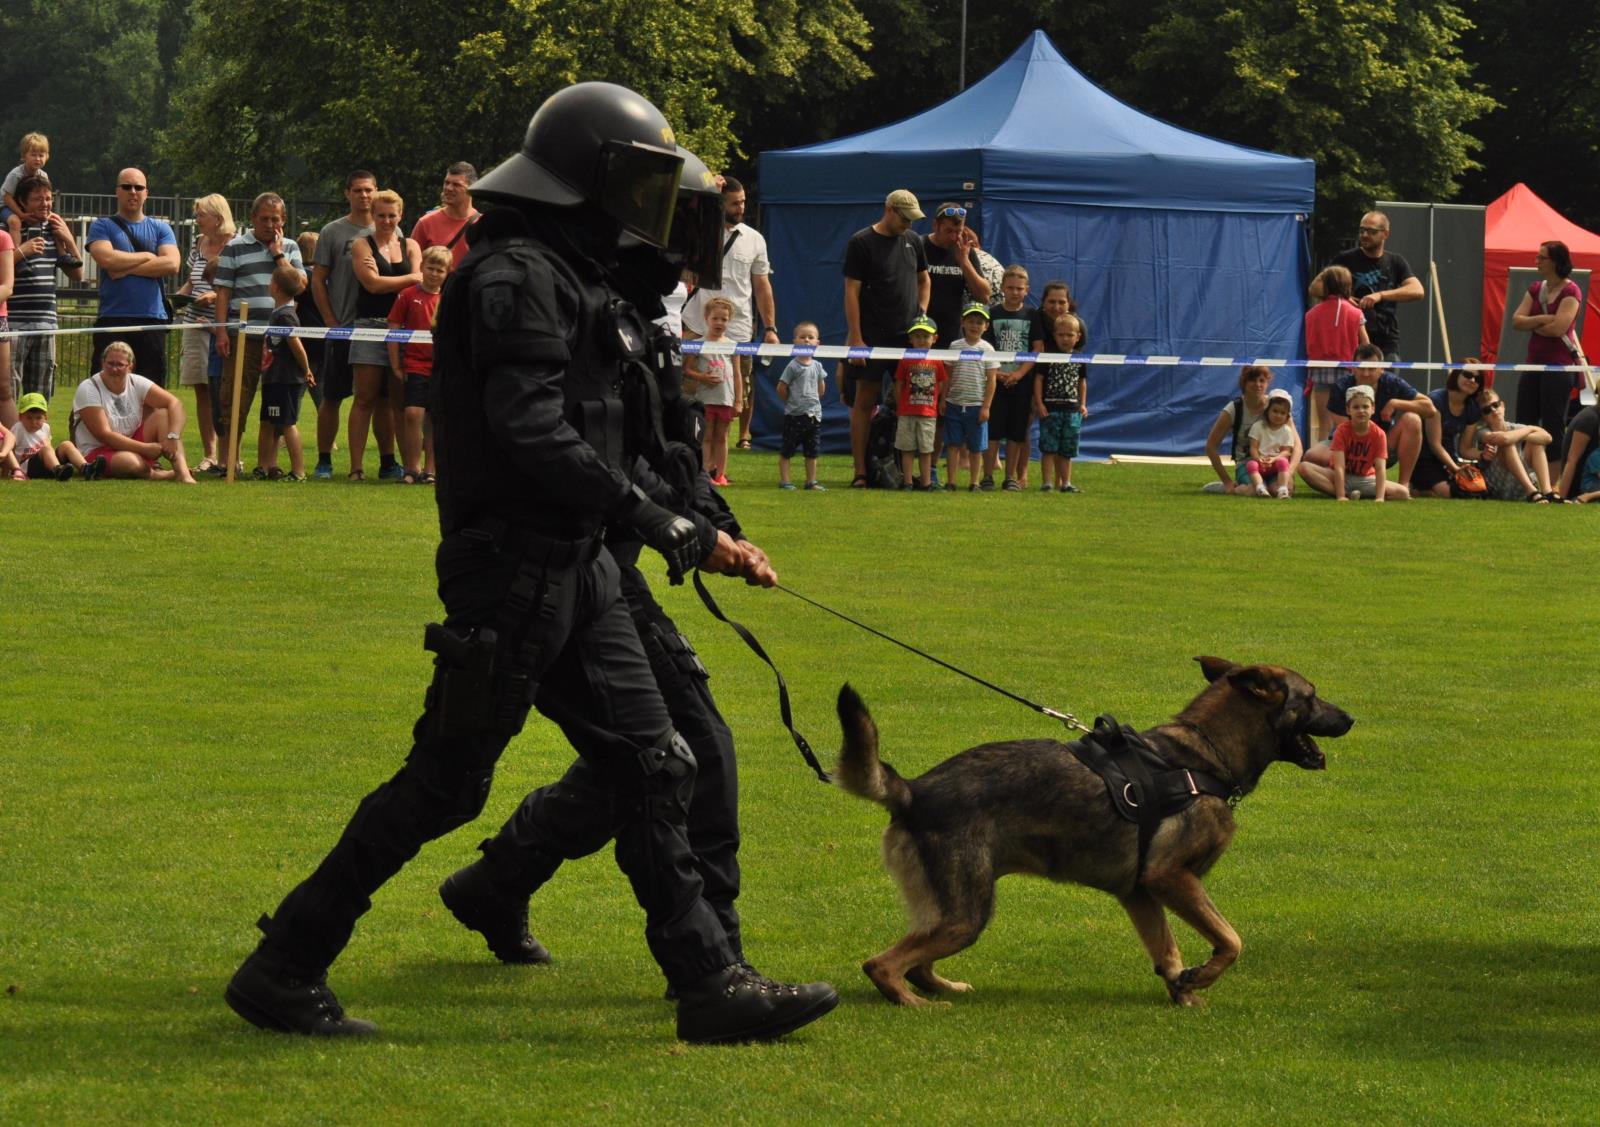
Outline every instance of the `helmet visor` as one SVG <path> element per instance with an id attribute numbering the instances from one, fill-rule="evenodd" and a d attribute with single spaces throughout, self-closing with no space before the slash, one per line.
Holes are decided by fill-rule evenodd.
<path id="1" fill-rule="evenodd" d="M 684 268 L 696 274 L 698 286 L 709 289 L 720 289 L 722 285 L 722 263 L 723 209 L 720 193 L 682 191 L 678 195 L 668 249 L 682 259 Z"/>
<path id="2" fill-rule="evenodd" d="M 666 247 L 672 223 L 682 159 L 676 152 L 612 141 L 602 147 L 597 202 L 599 207 L 634 235 L 659 248 Z"/>

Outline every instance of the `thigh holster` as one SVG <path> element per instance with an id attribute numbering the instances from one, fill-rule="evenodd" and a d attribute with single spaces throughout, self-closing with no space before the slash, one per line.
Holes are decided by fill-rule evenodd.
<path id="1" fill-rule="evenodd" d="M 482 626 L 465 631 L 431 622 L 425 629 L 424 649 L 434 654 L 435 676 L 428 689 L 425 703 L 432 722 L 432 735 L 440 737 L 483 737 L 493 729 L 498 633 L 492 628 Z"/>
<path id="2" fill-rule="evenodd" d="M 680 687 L 709 677 L 709 673 L 686 636 L 657 621 L 638 622 L 638 633 L 645 652 L 658 681 Z"/>

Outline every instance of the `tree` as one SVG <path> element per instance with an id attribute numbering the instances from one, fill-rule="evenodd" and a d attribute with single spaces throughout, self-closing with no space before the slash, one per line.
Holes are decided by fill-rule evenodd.
<path id="1" fill-rule="evenodd" d="M 1600 199 L 1593 188 L 1600 179 L 1600 26 L 1592 0 L 1552 0 L 1533 9 L 1475 1 L 1465 6 L 1475 25 L 1464 37 L 1464 49 L 1475 62 L 1475 77 L 1500 104 L 1473 129 L 1483 142 L 1482 167 L 1464 177 L 1464 195 L 1473 201 L 1488 202 L 1522 180 L 1575 223 L 1600 230 Z"/>
<path id="2" fill-rule="evenodd" d="M 1471 69 L 1459 45 L 1470 24 L 1451 0 L 1161 0 L 1134 6 L 1102 0 L 1050 0 L 1029 7 L 970 6 L 966 71 L 969 84 L 980 79 L 1013 52 L 1031 30 L 1041 26 L 1081 72 L 1138 109 L 1189 129 L 1245 145 L 1316 160 L 1318 236 L 1331 245 L 1375 198 L 1449 199 L 1457 192 L 1479 146 L 1467 127 L 1496 104 L 1471 84 Z M 917 0 L 856 0 L 873 29 L 874 45 L 865 58 L 875 74 L 858 88 L 836 124 L 851 133 L 914 114 L 957 93 L 958 6 Z M 1063 130 L 1070 134 L 1072 106 L 1062 106 Z"/>
<path id="3" fill-rule="evenodd" d="M 111 192 L 116 173 L 126 166 L 148 167 L 154 155 L 157 129 L 166 113 L 171 62 L 184 29 L 188 0 L 9 0 L 0 7 L 0 43 L 6 44 L 6 94 L 0 101 L 0 143 L 13 146 L 26 132 L 43 132 L 52 139 L 52 156 L 47 169 L 58 191 Z"/>
<path id="4" fill-rule="evenodd" d="M 726 91 L 759 62 L 768 73 L 793 76 L 791 92 L 805 90 L 805 64 L 817 56 L 850 65 L 856 29 L 848 0 L 826 0 L 844 29 L 842 37 L 820 36 L 811 16 L 792 0 L 479 0 L 396 8 L 363 0 L 319 0 L 284 6 L 276 0 L 194 0 L 194 30 L 181 55 L 183 115 L 163 137 L 163 159 L 192 189 L 247 194 L 265 188 L 333 193 L 345 170 L 367 166 L 410 199 L 413 216 L 432 201 L 445 165 L 466 158 L 485 170 L 514 150 L 534 109 L 547 95 L 572 82 L 598 78 L 631 86 L 655 102 L 677 129 L 678 139 L 716 169 L 738 144 Z M 271 28 L 270 34 L 236 33 L 238 29 Z"/>

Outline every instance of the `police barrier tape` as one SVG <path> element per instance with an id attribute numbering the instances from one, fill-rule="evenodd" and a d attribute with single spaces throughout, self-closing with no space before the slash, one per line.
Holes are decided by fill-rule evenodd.
<path id="1" fill-rule="evenodd" d="M 990 359 L 998 362 L 1079 363 L 1087 365 L 1130 367 L 1215 367 L 1234 368 L 1250 365 L 1294 369 L 1354 368 L 1354 362 L 1262 357 L 1223 357 L 1097 353 L 1088 354 L 1021 351 L 930 349 L 828 345 L 801 345 L 712 342 L 698 339 L 681 341 L 684 354 L 732 355 L 779 359 L 817 359 L 897 361 L 901 359 L 971 360 Z M 291 336 L 312 339 L 432 344 L 432 334 L 424 330 L 341 327 L 268 326 L 264 323 L 227 322 L 223 328 L 276 339 Z M 1526 363 L 1509 364 L 1409 361 L 1371 361 L 1366 365 L 1397 370 L 1441 371 L 1548 372 L 1585 373 L 1585 366 Z M 0 334 L 0 340 L 31 336 L 213 329 L 219 326 L 210 322 L 42 330 L 11 330 Z"/>

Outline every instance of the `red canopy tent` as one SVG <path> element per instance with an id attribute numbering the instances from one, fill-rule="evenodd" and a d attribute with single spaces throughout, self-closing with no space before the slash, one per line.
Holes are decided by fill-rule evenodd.
<path id="1" fill-rule="evenodd" d="M 1487 363 L 1496 361 L 1504 314 L 1510 266 L 1532 267 L 1538 247 L 1545 241 L 1562 241 L 1569 249 L 1574 265 L 1595 271 L 1593 277 L 1600 278 L 1600 236 L 1565 219 L 1524 184 L 1519 183 L 1487 207 L 1485 218 L 1484 296 L 1480 358 Z M 1587 295 L 1588 310 L 1583 322 L 1581 341 L 1586 356 L 1600 362 L 1600 301 L 1592 284 Z"/>

